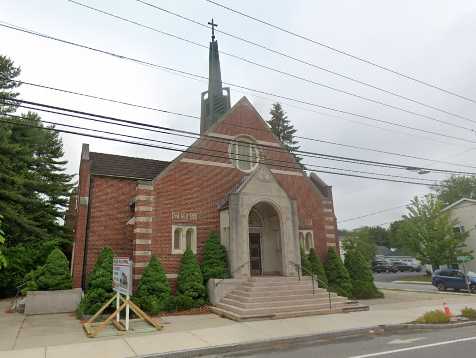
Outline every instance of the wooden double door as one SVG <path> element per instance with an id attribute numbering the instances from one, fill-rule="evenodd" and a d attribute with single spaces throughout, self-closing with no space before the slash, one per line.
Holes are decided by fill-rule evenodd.
<path id="1" fill-rule="evenodd" d="M 262 254 L 261 241 L 261 237 L 260 233 L 249 233 L 249 241 L 250 263 L 250 270 L 252 276 L 257 276 L 262 275 L 262 260 L 261 258 Z"/>

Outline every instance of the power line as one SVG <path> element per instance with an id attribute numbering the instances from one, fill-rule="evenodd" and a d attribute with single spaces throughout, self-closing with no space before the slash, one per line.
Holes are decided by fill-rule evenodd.
<path id="1" fill-rule="evenodd" d="M 329 69 L 315 64 L 301 58 L 296 57 L 284 52 L 271 48 L 270 47 L 225 31 L 215 28 L 215 32 L 219 33 L 232 38 L 281 56 L 297 62 L 331 74 L 359 84 L 399 98 L 440 112 L 470 122 L 475 123 L 475 121 L 467 117 L 423 102 L 406 96 L 399 93 L 388 90 L 369 83 L 355 78 Z M 184 20 L 208 29 L 208 25 L 188 17 L 142 0 L 135 0 L 138 2 Z M 79 4 L 81 4 L 71 0 L 67 0 Z"/>
<path id="2" fill-rule="evenodd" d="M 393 74 L 418 83 L 445 93 L 476 104 L 476 100 L 447 89 L 438 86 L 403 73 L 386 66 L 378 64 L 370 60 L 351 54 L 351 53 L 326 44 L 322 42 L 318 41 L 271 23 L 253 16 L 247 14 L 243 12 L 224 5 L 212 0 L 205 0 L 207 2 L 225 9 L 272 28 L 317 45 L 328 49 L 332 51 L 346 56 L 388 72 Z"/>
<path id="3" fill-rule="evenodd" d="M 0 118 L 0 122 L 42 129 L 68 134 L 83 136 L 117 142 L 130 144 L 161 149 L 178 152 L 196 154 L 214 158 L 227 159 L 229 158 L 209 154 L 197 153 L 189 149 L 183 150 L 176 148 L 155 145 L 146 143 L 129 141 L 121 139 L 101 136 L 97 135 L 66 130 L 48 127 L 42 127 L 28 124 L 9 121 Z M 428 183 L 415 182 L 383 178 L 378 178 L 360 175 L 318 170 L 316 172 L 343 176 L 384 181 L 409 184 L 422 185 L 428 186 Z M 293 168 L 295 167 L 283 166 L 285 165 L 271 164 L 276 167 L 288 168 Z M 240 159 L 240 161 L 255 163 L 253 161 L 249 161 L 245 159 Z"/>
<path id="4" fill-rule="evenodd" d="M 196 119 L 200 119 L 199 116 L 181 113 L 163 109 L 161 108 L 146 106 L 109 98 L 83 93 L 76 91 L 49 86 L 25 81 L 10 80 L 17 83 L 65 93 L 72 94 L 85 97 L 124 105 L 169 114 Z M 396 156 L 444 164 L 472 168 L 476 168 L 475 166 L 468 165 L 439 160 L 426 158 L 407 154 L 393 152 L 372 148 L 335 142 L 316 138 L 294 135 L 295 138 L 345 147 L 355 149 L 374 152 Z M 251 127 L 235 124 L 232 126 L 248 129 L 252 128 Z M 256 130 L 265 131 L 264 129 L 252 129 Z M 229 124 L 223 123 L 223 124 L 227 125 Z"/>
<path id="5" fill-rule="evenodd" d="M 219 53 L 270 71 L 321 87 L 340 93 L 348 95 L 353 97 L 412 115 L 440 123 L 453 127 L 476 133 L 475 129 L 464 126 L 443 120 L 394 105 L 385 102 L 362 96 L 356 93 L 338 88 L 319 82 L 273 67 L 256 62 L 247 58 L 230 53 L 223 50 Z M 208 49 L 208 46 L 185 38 L 141 23 L 124 17 L 119 16 L 110 12 L 93 7 L 74 0 L 66 0 L 72 3 L 99 13 L 158 33 L 187 43 L 201 48 Z M 470 120 L 472 123 L 476 123 L 474 120 Z"/>
<path id="6" fill-rule="evenodd" d="M 43 123 L 77 129 L 90 131 L 98 133 L 121 136 L 128 138 L 156 142 L 162 144 L 172 145 L 182 147 L 189 148 L 190 145 L 171 142 L 135 136 L 114 132 L 72 125 L 56 122 L 42 120 Z M 333 167 L 310 164 L 311 163 L 302 163 L 307 167 L 328 169 L 345 171 L 345 172 L 375 175 L 393 178 L 400 178 L 405 179 L 430 181 L 434 183 L 438 181 L 433 179 L 419 178 L 381 173 L 370 172 L 354 170 L 346 168 Z M 145 130 L 141 127 L 115 123 L 81 116 L 73 115 L 47 110 L 45 112 L 83 119 L 91 121 L 110 124 L 119 126 Z M 292 164 L 292 169 L 299 169 L 301 168 L 288 160 L 268 159 L 259 162 L 273 166 L 276 162 Z M 194 146 L 193 149 L 202 149 L 208 152 L 224 154 L 228 156 L 230 152 L 214 149 L 210 149 L 203 146 Z M 19 119 L 22 119 L 22 117 L 10 114 L 6 114 L 7 116 Z M 244 154 L 245 157 L 253 158 L 253 156 Z M 160 131 L 150 130 L 150 131 L 164 133 Z M 253 163 L 257 162 L 249 159 Z M 26 108 L 35 109 L 31 107 Z"/>
<path id="7" fill-rule="evenodd" d="M 103 115 L 56 106 L 35 102 L 19 99 L 8 99 L 8 101 L 19 104 L 19 106 L 24 106 L 25 103 L 31 105 L 82 115 L 112 120 L 117 122 L 143 126 L 182 134 L 191 135 L 206 139 L 212 141 L 224 143 L 228 143 L 233 142 L 237 143 L 250 144 L 236 139 L 231 140 L 225 140 L 211 135 L 201 134 L 191 131 L 181 130 L 168 127 L 149 124 L 132 121 L 109 116 Z M 298 150 L 294 152 L 298 154 L 331 160 L 350 162 L 357 164 L 386 167 L 395 169 L 414 170 L 428 170 L 428 168 L 418 166 L 406 165 L 395 163 L 375 161 L 352 157 L 340 156 L 329 154 Z M 430 171 L 442 173 L 455 174 L 476 175 L 476 173 L 435 168 L 430 170 Z M 265 144 L 256 144 L 256 146 L 272 151 L 287 152 L 285 149 Z M 37 110 L 44 110 L 40 108 L 34 108 Z"/>
<path id="8" fill-rule="evenodd" d="M 403 205 L 400 205 L 398 206 L 385 209 L 362 215 L 341 220 L 338 220 L 337 223 L 343 223 L 357 220 L 372 216 L 378 215 L 378 214 L 403 208 L 407 206 L 407 204 Z"/>
<path id="9" fill-rule="evenodd" d="M 223 82 L 224 84 L 249 91 L 287 100 L 294 102 L 328 110 L 338 113 L 345 114 L 377 122 L 408 129 L 428 134 L 436 135 L 442 137 L 454 139 L 460 141 L 471 143 L 476 143 L 476 141 L 469 140 L 464 138 L 454 136 L 413 127 L 380 119 L 377 119 L 369 116 L 343 110 L 331 107 L 325 106 L 299 99 L 273 93 L 268 91 L 255 89 L 249 87 L 228 82 Z M 78 47 L 90 50 L 94 52 L 108 55 L 119 59 L 126 60 L 157 69 L 171 71 L 181 74 L 203 79 L 208 79 L 208 77 L 169 67 L 160 65 L 107 51 L 84 45 L 78 43 L 60 39 L 52 36 L 43 34 L 13 25 L 10 25 L 3 22 L 0 26 L 22 32 L 56 41 Z"/>

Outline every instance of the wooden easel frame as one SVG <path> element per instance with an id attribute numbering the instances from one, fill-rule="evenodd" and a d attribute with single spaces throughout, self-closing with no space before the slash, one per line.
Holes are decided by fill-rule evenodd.
<path id="1" fill-rule="evenodd" d="M 118 291 L 114 296 L 99 309 L 87 322 L 83 323 L 83 327 L 88 337 L 96 337 L 101 331 L 105 329 L 108 324 L 111 323 L 120 331 L 129 331 L 129 310 L 131 310 L 140 318 L 145 321 L 158 330 L 164 328 L 158 323 L 153 320 L 134 303 L 130 299 L 128 294 L 125 299 Z M 115 299 L 116 301 L 116 310 L 112 313 L 103 321 L 98 323 L 94 322 L 108 306 L 110 306 Z M 120 312 L 126 308 L 126 324 L 124 325 L 120 320 Z M 123 304 L 120 304 L 121 300 Z"/>

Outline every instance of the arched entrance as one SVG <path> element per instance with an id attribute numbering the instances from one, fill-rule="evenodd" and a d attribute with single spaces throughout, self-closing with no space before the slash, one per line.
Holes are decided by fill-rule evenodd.
<path id="1" fill-rule="evenodd" d="M 270 204 L 266 202 L 260 202 L 252 207 L 249 213 L 248 218 L 249 251 L 250 255 L 250 273 L 252 276 L 265 275 L 282 275 L 282 258 L 281 237 L 280 220 L 279 215 L 275 208 Z"/>

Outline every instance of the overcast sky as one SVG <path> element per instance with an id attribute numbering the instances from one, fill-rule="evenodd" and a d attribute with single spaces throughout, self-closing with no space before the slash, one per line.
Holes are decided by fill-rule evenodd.
<path id="1" fill-rule="evenodd" d="M 225 4 L 330 45 L 450 90 L 476 99 L 476 1 L 403 0 L 383 1 L 237 1 L 220 0 Z M 299 135 L 348 144 L 470 165 L 474 165 L 476 138 L 469 130 L 456 128 L 382 106 L 281 75 L 226 56 L 221 55 L 222 79 L 229 82 L 380 119 L 473 140 L 475 144 L 416 132 L 288 101 L 281 101 Z M 0 53 L 11 57 L 22 69 L 22 80 L 194 115 L 200 115 L 200 94 L 208 85 L 204 82 L 0 27 Z M 208 66 L 208 50 L 94 12 L 64 0 L 2 0 L 0 4 L 0 20 L 19 26 L 131 57 L 207 76 Z M 476 120 L 476 105 L 399 77 L 256 23 L 201 0 L 147 0 L 152 3 L 205 23 L 213 17 L 221 30 L 249 39 L 329 69 Z M 329 174 L 319 174 L 333 189 L 337 218 L 342 220 L 405 204 L 414 196 L 428 193 L 428 187 L 338 176 Z M 251 46 L 217 33 L 220 50 L 238 55 L 268 66 L 367 97 L 470 128 L 476 128 L 474 124 L 380 92 Z M 199 131 L 199 120 L 174 116 L 50 91 L 23 85 L 20 98 L 81 110 L 177 128 Z M 143 5 L 135 0 L 78 0 L 84 3 L 159 29 L 208 45 L 211 31 Z M 173 159 L 177 154 L 173 152 L 62 134 L 69 173 L 77 173 L 82 143 L 89 143 L 92 151 L 167 160 Z M 302 150 L 415 165 L 472 171 L 476 169 L 427 162 L 315 142 L 300 140 Z M 305 163 L 421 178 L 442 179 L 446 176 L 433 173 L 422 176 L 415 173 L 307 158 Z M 139 136 L 174 141 L 179 138 L 144 131 L 115 128 L 43 113 L 42 119 L 117 131 Z M 401 208 L 343 224 L 339 227 L 349 229 L 364 225 L 378 225 L 397 219 L 405 210 Z M 269 119 L 269 108 L 276 98 L 232 89 L 232 104 L 245 94 L 265 119 Z"/>

